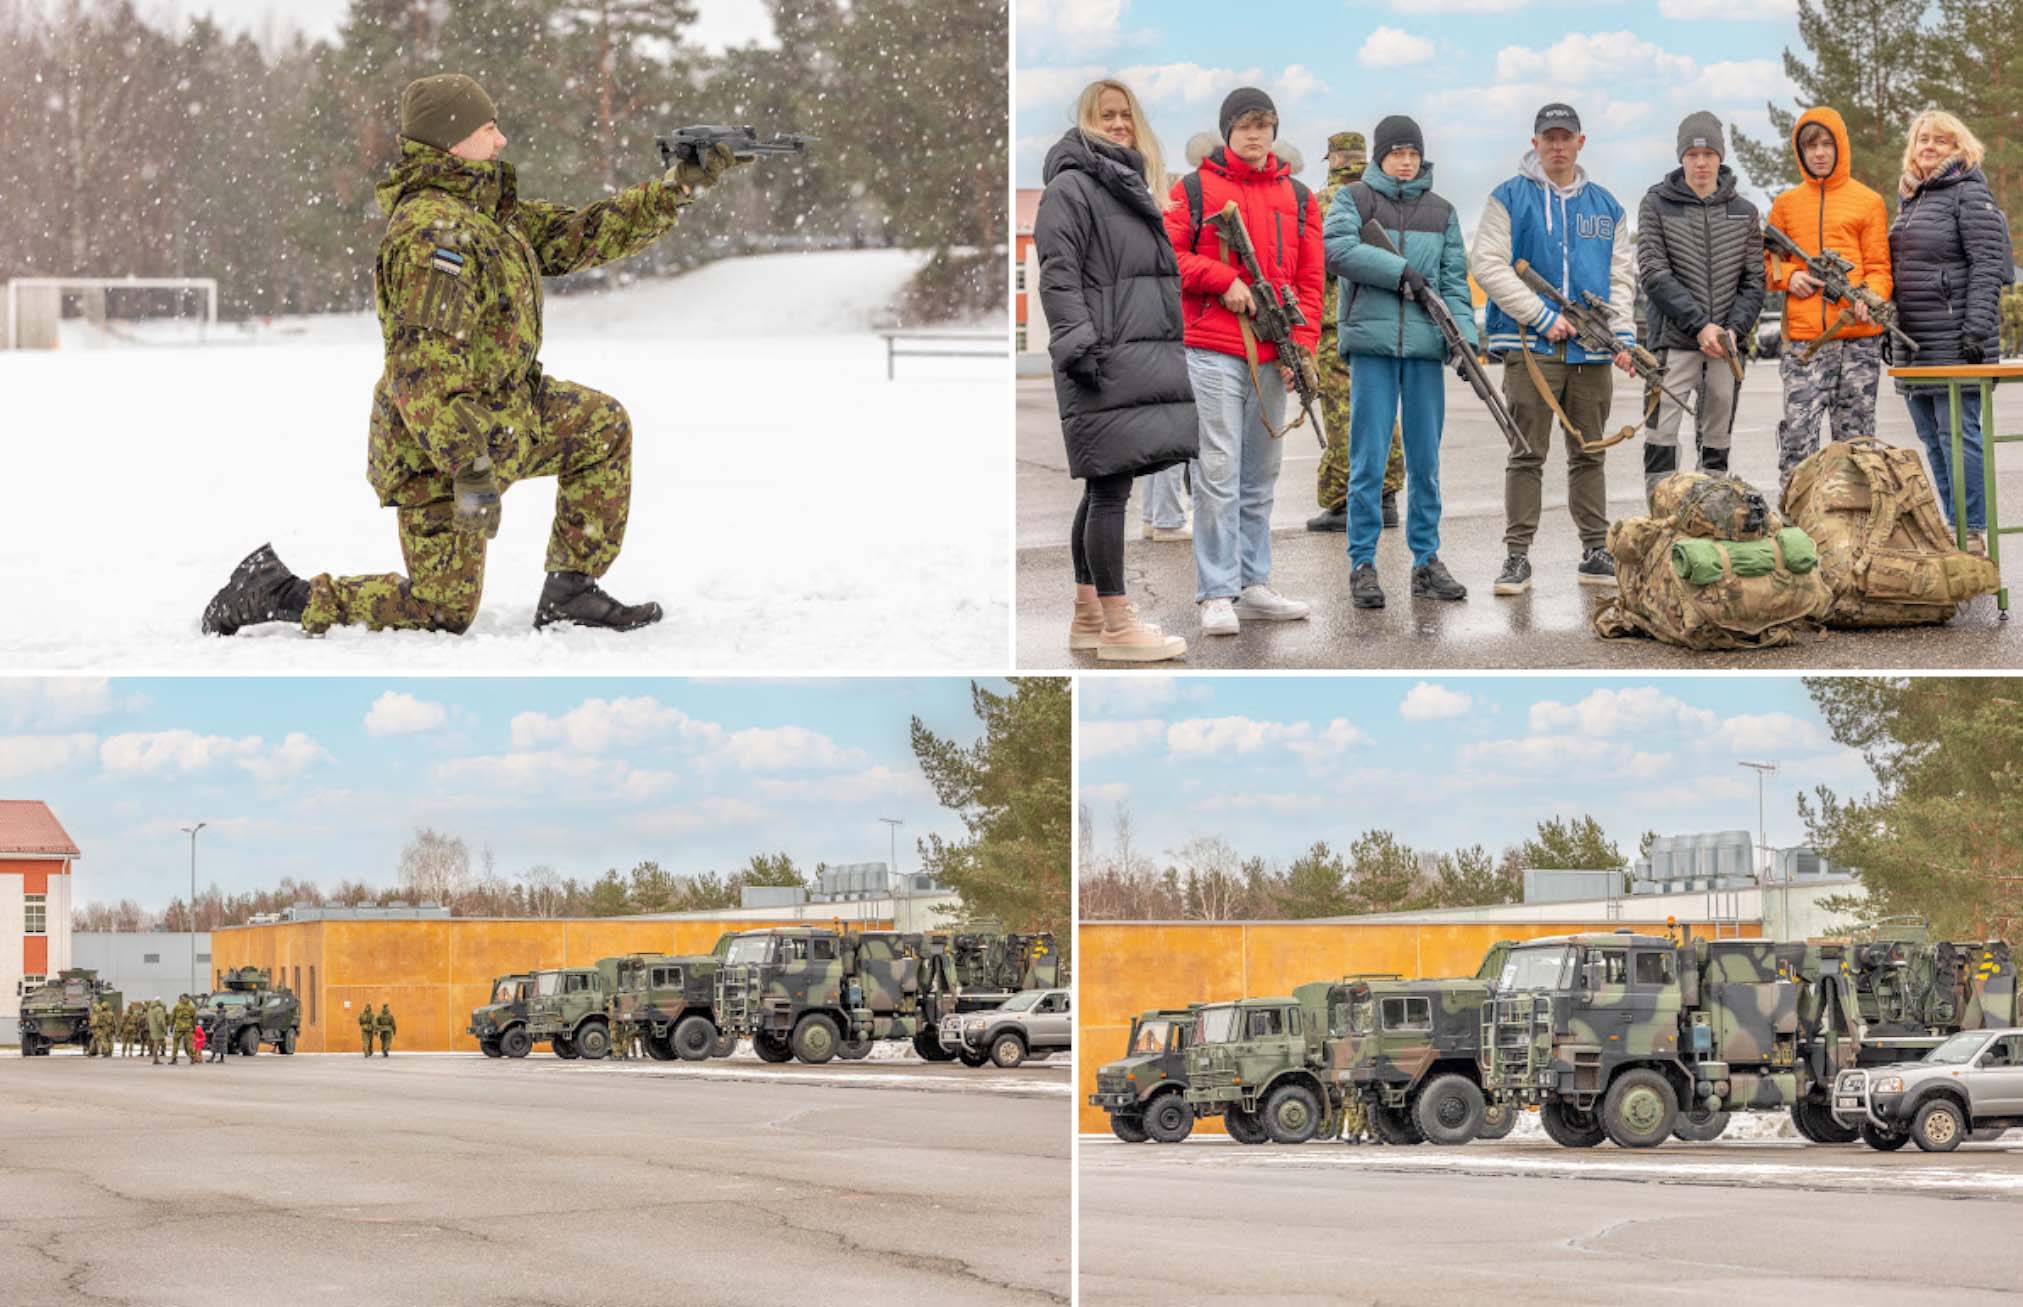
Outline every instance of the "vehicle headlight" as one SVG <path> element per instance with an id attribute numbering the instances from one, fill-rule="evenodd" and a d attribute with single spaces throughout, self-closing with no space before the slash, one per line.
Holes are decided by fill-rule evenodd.
<path id="1" fill-rule="evenodd" d="M 980 1033 L 984 1028 L 985 1023 L 981 1020 L 971 1020 L 966 1025 L 966 1030 L 971 1033 Z"/>
<path id="2" fill-rule="evenodd" d="M 1903 1079 L 1898 1076 L 1880 1077 L 1874 1081 L 1872 1088 L 1874 1093 L 1903 1093 Z"/>

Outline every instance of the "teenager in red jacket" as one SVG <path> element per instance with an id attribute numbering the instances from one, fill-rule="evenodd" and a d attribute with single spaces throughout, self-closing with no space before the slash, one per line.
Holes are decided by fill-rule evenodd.
<path id="1" fill-rule="evenodd" d="M 1311 351 L 1318 345 L 1323 275 L 1320 206 L 1270 149 L 1279 125 L 1274 104 L 1263 91 L 1245 86 L 1231 93 L 1220 109 L 1219 126 L 1225 145 L 1205 157 L 1192 179 L 1175 186 L 1165 222 L 1178 256 L 1187 361 L 1200 424 L 1200 452 L 1194 484 L 1194 546 L 1202 630 L 1205 635 L 1235 635 L 1240 619 L 1295 620 L 1308 617 L 1309 605 L 1280 595 L 1270 587 L 1270 521 L 1281 457 L 1289 372 L 1279 363 L 1274 345 L 1257 340 L 1255 380 L 1247 356 L 1242 316 L 1255 311 L 1248 280 L 1205 218 L 1236 202 L 1267 281 L 1295 297 L 1308 325 L 1295 329 L 1295 341 Z"/>

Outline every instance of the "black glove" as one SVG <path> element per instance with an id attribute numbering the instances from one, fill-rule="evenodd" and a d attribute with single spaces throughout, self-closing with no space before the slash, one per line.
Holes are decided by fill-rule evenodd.
<path id="1" fill-rule="evenodd" d="M 706 152 L 701 153 L 697 162 L 678 161 L 666 172 L 666 179 L 695 191 L 715 185 L 726 170 L 754 162 L 756 155 L 737 156 L 729 145 L 719 141 Z"/>
<path id="2" fill-rule="evenodd" d="M 1066 368 L 1071 378 L 1085 387 L 1094 388 L 1100 383 L 1102 375 L 1102 366 L 1105 350 L 1100 346 L 1093 346 Z"/>
<path id="3" fill-rule="evenodd" d="M 476 460 L 455 472 L 453 479 L 453 525 L 458 531 L 470 534 L 480 534 L 487 539 L 495 538 L 499 529 L 501 517 L 501 492 L 492 462 L 488 456 L 480 455 Z"/>
<path id="4" fill-rule="evenodd" d="M 1416 298 L 1422 293 L 1430 289 L 1428 281 L 1416 268 L 1408 264 L 1402 272 L 1399 283 L 1400 292 L 1407 297 Z"/>
<path id="5" fill-rule="evenodd" d="M 1966 363 L 1975 365 L 1982 364 L 1985 360 L 1985 352 L 1982 340 L 1969 337 L 1962 340 L 1961 353 Z"/>

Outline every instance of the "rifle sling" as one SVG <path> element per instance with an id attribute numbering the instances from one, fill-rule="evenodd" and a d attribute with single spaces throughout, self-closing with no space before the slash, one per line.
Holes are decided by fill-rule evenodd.
<path id="1" fill-rule="evenodd" d="M 1655 411 L 1660 398 L 1660 392 L 1653 386 L 1647 386 L 1648 401 L 1645 411 L 1636 423 L 1626 425 L 1614 434 L 1597 441 L 1591 441 L 1573 424 L 1553 394 L 1529 347 L 1530 335 L 1521 323 L 1519 329 L 1521 351 L 1527 373 L 1537 392 L 1564 428 L 1578 443 L 1583 452 L 1596 453 L 1634 437 L 1639 427 L 1647 423 Z"/>

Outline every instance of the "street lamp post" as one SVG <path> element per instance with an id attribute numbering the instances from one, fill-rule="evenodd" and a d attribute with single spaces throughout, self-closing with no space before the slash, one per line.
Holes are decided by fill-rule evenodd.
<path id="1" fill-rule="evenodd" d="M 1777 774 L 1779 767 L 1775 762 L 1738 761 L 1738 766 L 1754 771 L 1757 775 L 1759 795 L 1759 827 L 1758 856 L 1763 860 L 1758 875 L 1759 893 L 1763 894 L 1767 903 L 1767 891 L 1762 887 L 1769 872 L 1769 855 L 1765 822 L 1764 784 L 1767 776 Z M 1787 882 L 1781 901 L 1785 919 L 1779 924 L 1779 937 L 1788 931 L 1789 891 Z"/>
<path id="2" fill-rule="evenodd" d="M 180 829 L 190 836 L 190 896 L 188 905 L 190 933 L 189 938 L 190 992 L 193 996 L 197 992 L 195 939 L 196 933 L 196 834 L 209 823 L 200 821 L 194 826 Z"/>
<path id="3" fill-rule="evenodd" d="M 899 896 L 898 874 L 896 860 L 896 835 L 898 827 L 903 824 L 903 819 L 887 818 L 877 818 L 888 826 L 890 837 L 890 860 L 888 864 L 888 875 L 890 883 L 890 889 L 894 902 L 895 917 L 897 913 L 897 903 Z M 894 929 L 900 928 L 895 920 Z"/>

